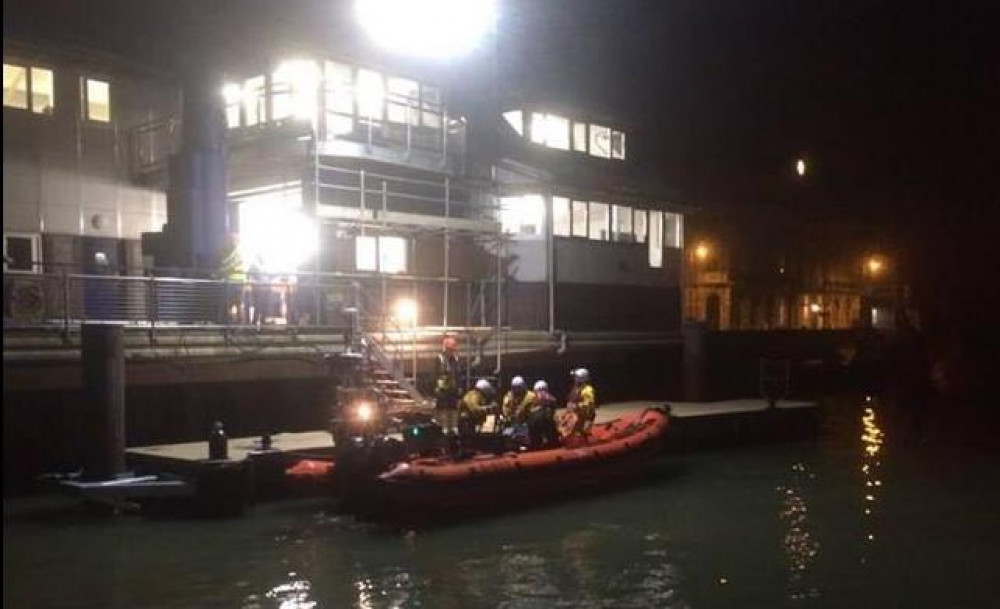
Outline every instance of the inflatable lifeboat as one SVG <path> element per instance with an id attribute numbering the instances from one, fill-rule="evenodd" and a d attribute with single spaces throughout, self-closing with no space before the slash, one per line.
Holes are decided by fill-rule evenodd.
<path id="1" fill-rule="evenodd" d="M 379 475 L 364 493 L 364 501 L 352 501 L 360 515 L 381 519 L 427 520 L 457 511 L 466 516 L 577 494 L 589 495 L 616 488 L 618 483 L 634 479 L 640 468 L 634 467 L 649 461 L 649 455 L 659 449 L 670 420 L 667 410 L 654 408 L 628 414 L 609 422 L 592 426 L 587 436 L 566 438 L 562 447 L 540 450 L 476 454 L 462 459 L 440 458 L 417 458 L 397 463 Z"/>

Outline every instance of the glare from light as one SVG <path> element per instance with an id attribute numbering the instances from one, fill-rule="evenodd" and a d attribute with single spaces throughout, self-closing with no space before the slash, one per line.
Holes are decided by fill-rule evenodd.
<path id="1" fill-rule="evenodd" d="M 817 314 L 821 312 L 823 307 L 819 304 L 817 303 L 813 303 L 809 305 L 809 309 L 813 314 Z"/>
<path id="2" fill-rule="evenodd" d="M 866 264 L 867 271 L 872 275 L 879 275 L 883 271 L 885 267 L 885 263 L 881 258 L 876 256 L 872 256 L 867 259 Z"/>
<path id="3" fill-rule="evenodd" d="M 802 177 L 806 174 L 807 168 L 806 161 L 801 158 L 796 160 L 795 166 L 795 170 L 798 176 Z"/>
<path id="4" fill-rule="evenodd" d="M 464 55 L 474 49 L 493 27 L 495 16 L 495 0 L 355 0 L 355 16 L 363 28 L 376 43 L 393 51 L 406 55 L 439 59 Z"/>
<path id="5" fill-rule="evenodd" d="M 282 90 L 273 96 L 274 114 L 276 118 L 283 118 L 288 116 L 307 120 L 314 124 L 318 119 L 318 89 L 320 81 L 320 70 L 318 65 L 315 61 L 305 60 L 288 60 L 280 63 L 273 75 L 274 88 Z"/>
<path id="6" fill-rule="evenodd" d="M 296 195 L 262 195 L 240 203 L 239 211 L 239 252 L 246 271 L 255 265 L 263 272 L 276 273 L 292 273 L 317 253 L 319 248 L 318 228 L 314 220 L 301 211 L 301 192 Z"/>
<path id="7" fill-rule="evenodd" d="M 240 103 L 243 98 L 243 91 L 241 85 L 234 83 L 226 83 L 222 89 L 222 94 L 226 105 L 231 105 Z"/>
<path id="8" fill-rule="evenodd" d="M 500 208 L 501 224 L 504 232 L 509 234 L 538 235 L 542 234 L 542 229 L 545 223 L 545 201 L 542 195 L 534 194 L 500 198 Z"/>
<path id="9" fill-rule="evenodd" d="M 705 261 L 710 256 L 711 252 L 711 248 L 707 244 L 703 243 L 699 243 L 695 249 L 695 254 L 696 258 L 700 261 Z"/>
<path id="10" fill-rule="evenodd" d="M 405 298 L 397 301 L 393 308 L 394 312 L 394 316 L 400 324 L 410 326 L 415 326 L 418 318 L 418 306 L 416 300 Z"/>
<path id="11" fill-rule="evenodd" d="M 357 404 L 356 410 L 356 414 L 358 419 L 363 422 L 367 422 L 371 420 L 374 414 L 372 406 L 368 403 L 364 403 Z"/>

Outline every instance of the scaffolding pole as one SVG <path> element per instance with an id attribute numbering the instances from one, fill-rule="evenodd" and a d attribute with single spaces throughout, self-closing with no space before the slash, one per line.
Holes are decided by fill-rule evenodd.
<path id="1" fill-rule="evenodd" d="M 443 286 L 443 316 L 442 325 L 447 333 L 449 323 L 449 296 L 450 292 L 449 288 L 450 270 L 450 234 L 449 230 L 450 218 L 450 178 L 446 174 L 444 182 L 445 218 L 445 225 L 443 239 L 443 272 L 445 280 Z"/>

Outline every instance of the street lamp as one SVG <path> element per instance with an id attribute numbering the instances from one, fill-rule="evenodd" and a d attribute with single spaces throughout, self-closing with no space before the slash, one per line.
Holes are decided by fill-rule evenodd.
<path id="1" fill-rule="evenodd" d="M 804 158 L 798 158 L 795 163 L 795 170 L 796 174 L 800 177 L 804 177 L 807 171 L 807 166 L 806 162 Z"/>
<path id="2" fill-rule="evenodd" d="M 865 262 L 865 268 L 868 274 L 873 277 L 880 275 L 885 268 L 885 262 L 878 256 L 869 256 Z"/>
<path id="3" fill-rule="evenodd" d="M 493 28 L 495 16 L 495 0 L 354 0 L 355 16 L 374 41 L 381 46 L 406 55 L 438 59 L 458 56 L 470 52 Z"/>
<path id="4" fill-rule="evenodd" d="M 694 252 L 696 258 L 699 262 L 703 262 L 708 259 L 711 254 L 711 249 L 709 245 L 703 242 L 696 245 Z"/>

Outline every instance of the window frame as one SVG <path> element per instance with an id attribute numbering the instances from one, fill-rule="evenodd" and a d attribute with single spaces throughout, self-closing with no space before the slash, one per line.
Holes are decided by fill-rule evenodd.
<path id="1" fill-rule="evenodd" d="M 96 125 L 114 125 L 114 106 L 112 102 L 112 82 L 110 78 L 93 74 L 85 74 L 80 77 L 81 109 L 82 119 L 89 124 Z M 89 86 L 91 82 L 103 84 L 107 87 L 107 120 L 93 118 L 90 105 L 90 88 Z"/>
<path id="2" fill-rule="evenodd" d="M 611 219 L 612 204 L 601 201 L 588 201 L 588 239 L 595 241 L 612 242 Z M 594 230 L 595 227 L 594 208 L 604 208 L 604 235 L 596 234 Z M 597 234 L 600 230 L 600 227 L 598 227 Z"/>
<path id="3" fill-rule="evenodd" d="M 355 272 L 397 275 L 405 275 L 410 267 L 409 240 L 405 237 L 394 235 L 355 235 L 354 258 L 354 266 Z M 403 256 L 402 269 L 397 271 L 389 271 L 385 270 L 383 241 L 389 239 L 402 241 L 402 252 Z M 358 249 L 363 239 L 371 239 L 374 245 L 374 267 L 370 268 L 368 267 L 362 268 L 359 263 Z"/>
<path id="4" fill-rule="evenodd" d="M 3 233 L 3 253 L 4 259 L 3 270 L 14 272 L 40 274 L 44 267 L 44 262 L 42 258 L 43 253 L 40 233 L 11 231 Z M 12 238 L 17 239 L 26 239 L 30 242 L 31 250 L 31 264 L 29 269 L 10 269 L 7 261 L 8 255 L 8 240 Z"/>
<path id="5" fill-rule="evenodd" d="M 3 108 L 43 116 L 51 116 L 55 114 L 56 104 L 56 72 L 54 68 L 46 64 L 35 64 L 16 61 L 4 61 L 3 65 L 7 67 L 16 68 L 24 71 L 25 95 L 25 106 L 3 104 Z M 35 83 L 35 71 L 44 71 L 49 73 L 51 77 L 51 89 L 49 93 L 50 105 L 40 110 L 35 109 L 36 98 Z"/>

